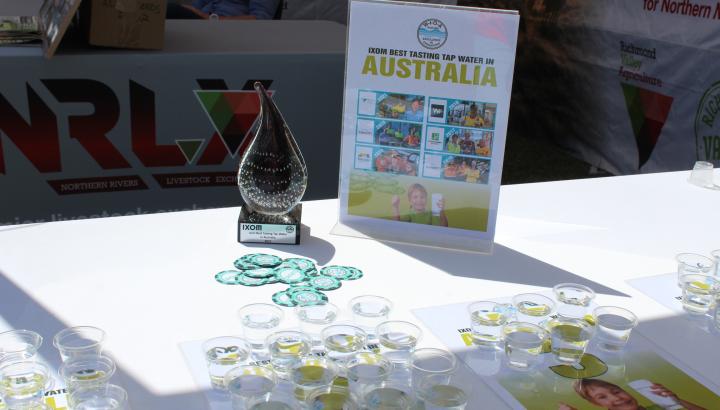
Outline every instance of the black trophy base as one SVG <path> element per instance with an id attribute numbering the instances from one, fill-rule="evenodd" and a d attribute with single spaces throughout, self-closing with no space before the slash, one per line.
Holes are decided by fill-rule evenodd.
<path id="1" fill-rule="evenodd" d="M 238 221 L 238 242 L 243 243 L 288 244 L 299 244 L 301 235 L 301 226 L 302 204 L 298 204 L 286 214 L 282 215 L 268 215 L 255 212 L 244 206 L 241 209 Z"/>

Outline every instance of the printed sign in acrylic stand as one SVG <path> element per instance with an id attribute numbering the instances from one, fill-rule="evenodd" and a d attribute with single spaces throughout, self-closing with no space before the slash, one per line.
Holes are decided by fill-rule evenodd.
<path id="1" fill-rule="evenodd" d="M 490 253 L 493 243 L 513 75 L 519 16 L 511 11 L 367 0 L 352 0 L 350 4 L 339 195 L 341 216 L 332 233 Z"/>

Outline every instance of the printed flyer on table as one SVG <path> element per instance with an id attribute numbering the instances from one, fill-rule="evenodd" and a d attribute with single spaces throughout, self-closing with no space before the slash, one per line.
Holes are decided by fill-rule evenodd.
<path id="1" fill-rule="evenodd" d="M 494 234 L 517 37 L 518 15 L 511 12 L 442 6 L 357 0 L 351 2 L 342 145 L 340 197 L 341 201 L 340 222 L 370 236 L 385 239 L 461 248 L 467 238 L 491 244 Z"/>

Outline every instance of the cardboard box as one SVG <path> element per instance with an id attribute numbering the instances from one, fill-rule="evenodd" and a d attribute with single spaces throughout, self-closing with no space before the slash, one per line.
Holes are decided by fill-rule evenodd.
<path id="1" fill-rule="evenodd" d="M 88 41 L 91 45 L 120 48 L 137 49 L 163 49 L 164 39 L 166 7 L 166 0 L 83 0 L 85 11 L 85 24 L 87 24 Z"/>

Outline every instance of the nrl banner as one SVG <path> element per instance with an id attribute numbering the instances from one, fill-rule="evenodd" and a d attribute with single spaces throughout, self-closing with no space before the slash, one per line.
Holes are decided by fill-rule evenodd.
<path id="1" fill-rule="evenodd" d="M 510 133 L 542 137 L 566 148 L 591 164 L 618 174 L 690 169 L 698 159 L 720 165 L 720 65 L 720 2 L 712 0 L 461 0 L 458 4 L 485 7 L 492 6 L 519 10 L 522 18 L 518 46 L 512 114 L 510 120 Z"/>
<path id="2" fill-rule="evenodd" d="M 258 57 L 238 54 L 228 55 L 131 55 L 127 54 L 63 55 L 49 62 L 38 56 L 3 56 L 0 87 L 0 225 L 31 223 L 197 209 L 240 205 L 241 199 L 237 189 L 236 173 L 244 139 L 251 131 L 259 110 L 259 101 L 252 85 L 255 80 L 261 81 L 280 105 L 301 146 L 321 140 L 330 153 L 339 151 L 340 116 L 343 54 L 339 52 L 308 56 L 277 55 Z M 337 180 L 332 176 L 339 165 L 336 156 L 305 149 L 311 181 L 305 199 L 334 196 Z M 322 121 L 312 117 L 312 112 L 322 113 Z M 313 101 L 313 111 L 307 109 L 310 94 Z"/>

